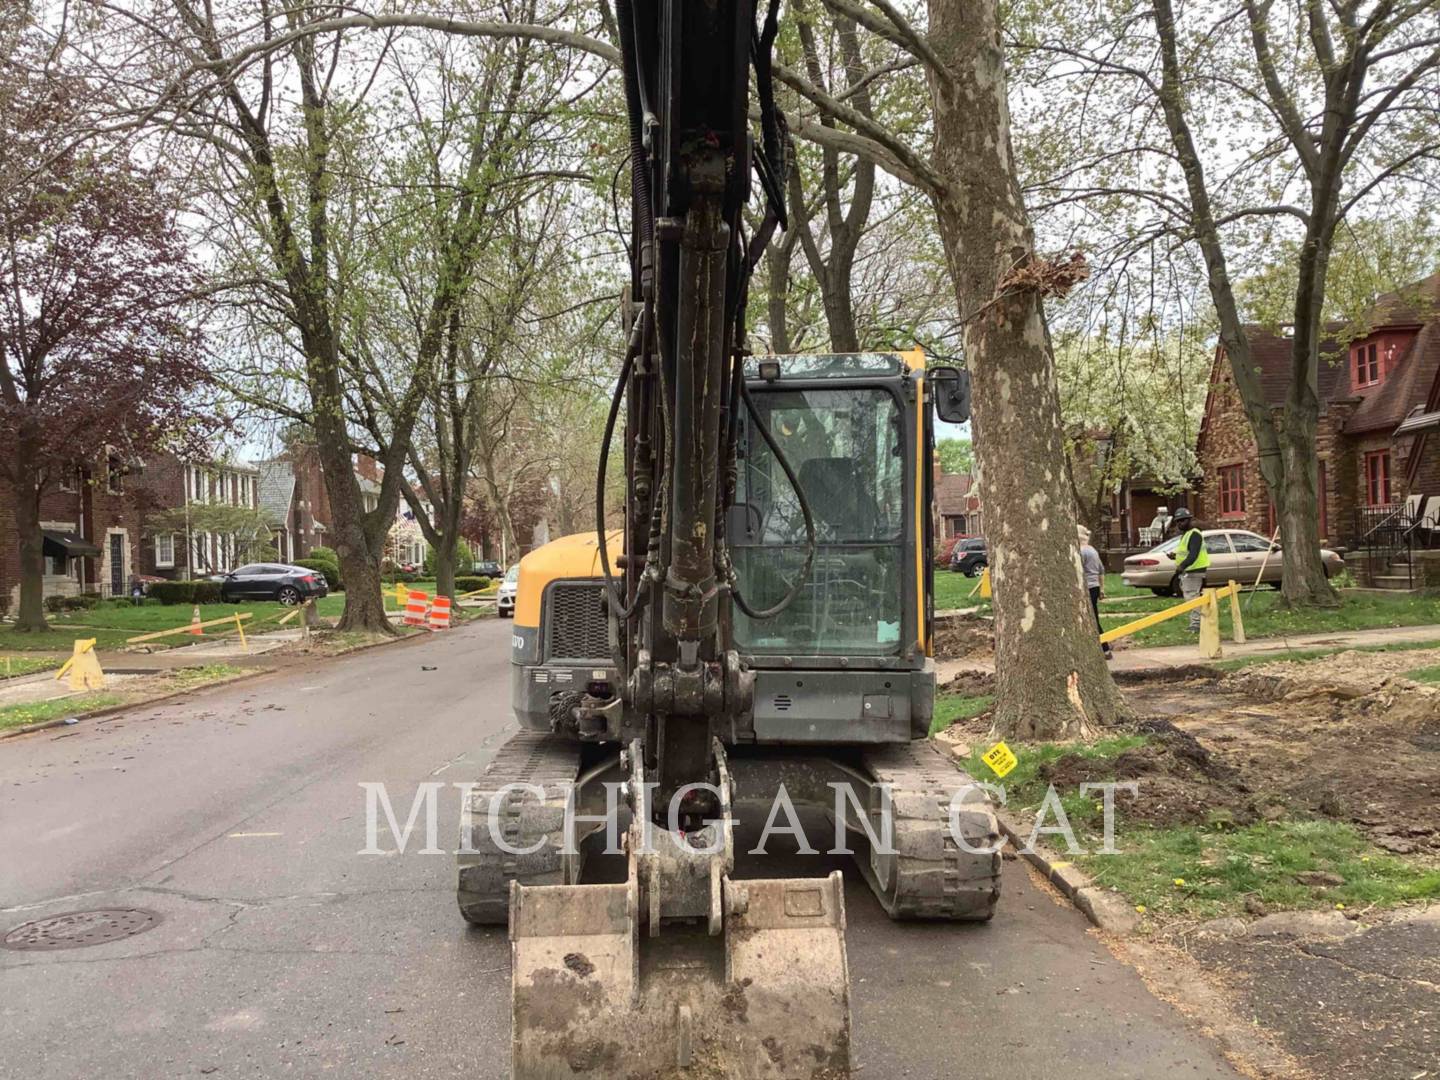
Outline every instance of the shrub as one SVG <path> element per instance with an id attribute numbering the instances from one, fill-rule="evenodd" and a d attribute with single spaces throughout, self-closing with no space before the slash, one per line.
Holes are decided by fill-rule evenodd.
<path id="1" fill-rule="evenodd" d="M 191 604 L 195 602 L 195 586 L 200 583 L 189 581 L 166 581 L 151 584 L 149 591 L 149 596 L 163 604 Z"/>
<path id="2" fill-rule="evenodd" d="M 340 591 L 342 587 L 339 567 L 336 562 L 322 558 L 311 557 L 311 558 L 296 560 L 294 565 L 319 572 L 324 576 L 328 588 L 332 591 Z"/>
<path id="3" fill-rule="evenodd" d="M 956 536 L 941 540 L 934 548 L 934 564 L 936 569 L 948 569 L 955 546 L 961 541 L 962 537 Z"/>
<path id="4" fill-rule="evenodd" d="M 222 598 L 221 591 L 221 583 L 212 581 L 198 581 L 192 583 L 194 587 L 192 603 L 198 604 L 215 603 L 221 602 Z"/>
<path id="5" fill-rule="evenodd" d="M 66 598 L 62 596 L 49 596 L 44 599 L 44 605 L 47 611 L 53 614 L 61 612 L 64 608 Z"/>
<path id="6" fill-rule="evenodd" d="M 339 564 L 339 559 L 338 554 L 334 549 L 327 546 L 317 546 L 311 550 L 309 558 L 328 561 L 334 563 L 338 568 Z"/>
<path id="7" fill-rule="evenodd" d="M 477 591 L 490 588 L 491 579 L 485 576 L 457 576 L 454 583 L 457 593 L 464 593 Z"/>
<path id="8" fill-rule="evenodd" d="M 396 582 L 409 584 L 421 580 L 421 576 L 418 572 L 410 571 L 398 571 L 393 575 Z"/>

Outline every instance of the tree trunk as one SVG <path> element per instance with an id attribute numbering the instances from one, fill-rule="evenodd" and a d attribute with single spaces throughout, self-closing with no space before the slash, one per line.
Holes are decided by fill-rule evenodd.
<path id="1" fill-rule="evenodd" d="M 948 188 L 935 196 L 937 215 L 965 331 L 964 352 L 972 377 L 975 442 L 980 489 L 984 501 L 994 594 L 997 688 L 995 724 L 1000 735 L 1055 739 L 1088 735 L 1092 724 L 1111 724 L 1129 716 L 1101 652 L 1081 575 L 1073 494 L 1068 490 L 1056 374 L 1040 297 L 1030 289 L 997 294 L 1003 270 L 1033 258 L 1033 238 L 1019 189 L 1011 146 L 1005 76 L 994 0 L 929 0 L 931 44 L 953 75 L 952 83 L 930 72 L 935 119 L 934 165 Z"/>
<path id="2" fill-rule="evenodd" d="M 348 555 L 337 545 L 345 591 L 345 606 L 337 628 L 343 631 L 357 630 L 367 632 L 392 634 L 396 632 L 385 611 L 383 599 L 383 580 L 379 560 L 354 553 Z"/>
<path id="3" fill-rule="evenodd" d="M 22 467 L 13 488 L 14 499 L 13 518 L 18 538 L 20 562 L 20 594 L 16 630 L 22 632 L 42 632 L 49 629 L 45 616 L 43 600 L 44 576 L 43 537 L 40 524 L 40 485 L 34 468 Z"/>
<path id="4" fill-rule="evenodd" d="M 787 311 L 787 296 L 791 248 L 773 242 L 766 247 L 765 257 L 767 269 L 767 321 L 771 339 L 770 343 L 772 352 L 777 355 L 786 355 L 794 352 L 788 326 Z"/>
<path id="5" fill-rule="evenodd" d="M 1329 583 L 1320 554 L 1316 443 L 1317 411 L 1312 408 L 1288 407 L 1282 432 L 1284 480 L 1277 516 L 1282 538 L 1282 597 L 1289 606 L 1339 607 L 1340 596 Z"/>
<path id="6" fill-rule="evenodd" d="M 457 537 L 452 532 L 442 535 L 439 544 L 434 546 L 435 556 L 436 594 L 455 598 L 455 589 Z"/>

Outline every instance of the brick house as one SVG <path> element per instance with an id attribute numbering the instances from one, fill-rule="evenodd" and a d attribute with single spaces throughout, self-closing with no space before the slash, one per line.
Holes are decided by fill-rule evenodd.
<path id="1" fill-rule="evenodd" d="M 1378 299 L 1359 329 L 1341 324 L 1327 325 L 1321 347 L 1317 385 L 1321 409 L 1317 430 L 1317 478 L 1321 541 L 1334 546 L 1353 546 L 1375 520 L 1390 513 L 1411 494 L 1440 495 L 1440 273 Z M 1246 528 L 1267 535 L 1274 533 L 1276 518 L 1259 469 L 1257 448 L 1231 375 L 1229 359 L 1221 345 L 1216 354 L 1196 453 L 1203 473 L 1196 508 L 1197 516 L 1213 525 Z M 1268 404 L 1276 411 L 1283 406 L 1289 379 L 1292 340 L 1285 334 L 1249 326 L 1252 355 Z"/>
<path id="2" fill-rule="evenodd" d="M 44 565 L 43 596 L 97 593 L 105 597 L 128 595 L 133 577 L 179 578 L 229 569 L 236 551 L 235 538 L 194 534 L 187 545 L 184 532 L 156 531 L 148 522 L 153 513 L 198 502 L 225 501 L 237 505 L 255 506 L 257 470 L 247 466 L 220 462 L 186 463 L 165 452 L 152 452 L 141 462 L 125 462 L 116 457 L 75 465 L 62 479 L 49 485 L 41 500 Z M 8 600 L 9 611 L 18 607 L 20 576 L 19 546 L 9 509 L 10 491 L 0 484 L 0 513 L 9 538 L 0 548 L 0 599 Z"/>
<path id="3" fill-rule="evenodd" d="M 272 539 L 281 561 L 291 562 L 308 557 L 316 547 L 332 546 L 329 537 L 332 512 L 318 451 L 313 445 L 295 441 L 279 457 L 259 463 L 259 507 L 272 522 Z M 364 510 L 371 511 L 378 506 L 383 472 L 378 462 L 365 455 L 359 455 L 354 462 Z"/>
<path id="4" fill-rule="evenodd" d="M 76 595 L 82 592 L 124 595 L 139 561 L 146 499 L 140 484 L 142 474 L 116 456 L 90 463 L 77 464 L 42 494 L 40 510 L 44 561 L 44 595 Z M 0 516 L 8 538 L 0 548 L 0 605 L 13 612 L 19 605 L 20 547 L 13 530 L 12 493 L 8 485 L 0 484 Z"/>
<path id="5" fill-rule="evenodd" d="M 226 460 L 184 461 L 166 453 L 147 465 L 144 484 L 149 496 L 149 511 L 161 508 L 184 510 L 183 526 L 177 530 L 147 528 L 139 562 L 142 575 L 179 580 L 231 571 L 247 558 L 251 537 L 204 529 L 203 508 L 217 504 L 254 510 L 259 508 L 259 469 L 252 465 Z M 194 507 L 195 523 L 189 520 Z"/>
<path id="6" fill-rule="evenodd" d="M 945 540 L 958 535 L 981 536 L 983 517 L 978 489 L 971 474 L 948 474 L 940 472 L 937 467 L 934 478 L 933 497 L 938 540 Z"/>

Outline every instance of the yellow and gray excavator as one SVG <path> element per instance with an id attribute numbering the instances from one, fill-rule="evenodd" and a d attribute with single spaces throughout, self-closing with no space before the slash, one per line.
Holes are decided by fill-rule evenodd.
<path id="1" fill-rule="evenodd" d="M 775 228 L 784 227 L 788 140 L 771 92 L 770 57 L 778 26 L 778 0 L 759 13 L 755 0 L 616 0 L 629 128 L 632 200 L 632 277 L 628 343 L 606 424 L 597 488 L 597 532 L 542 547 L 521 562 L 512 643 L 513 694 L 521 732 L 504 745 L 464 805 L 458 887 L 459 908 L 471 923 L 509 925 L 513 965 L 513 1072 L 516 1077 L 848 1077 L 851 1029 L 842 878 L 737 876 L 735 830 L 741 807 L 827 814 L 885 910 L 895 919 L 987 920 L 998 898 L 1000 862 L 994 814 L 949 763 L 924 745 L 935 694 L 930 642 L 932 410 L 951 422 L 969 417 L 966 375 L 912 352 L 756 357 L 746 350 L 745 311 L 749 275 Z M 606 531 L 605 474 L 623 411 L 624 525 Z M 742 213 L 756 176 L 766 204 L 764 223 L 747 238 Z M 601 843 L 625 868 L 594 881 L 585 870 Z"/>

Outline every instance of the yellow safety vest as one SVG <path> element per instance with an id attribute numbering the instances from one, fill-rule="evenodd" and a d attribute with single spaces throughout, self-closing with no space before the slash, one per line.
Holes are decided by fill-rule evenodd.
<path id="1" fill-rule="evenodd" d="M 1192 528 L 1182 535 L 1176 550 L 1176 559 L 1177 563 L 1182 560 L 1192 534 L 1200 539 L 1199 553 L 1194 563 L 1185 570 L 1186 573 L 1205 571 L 1210 564 L 1210 554 L 1205 544 L 1203 536 L 1198 529 Z"/>

